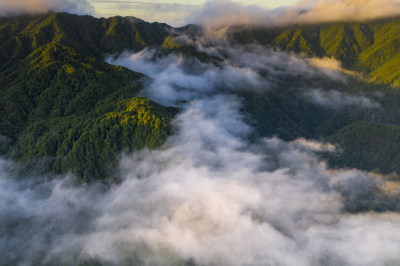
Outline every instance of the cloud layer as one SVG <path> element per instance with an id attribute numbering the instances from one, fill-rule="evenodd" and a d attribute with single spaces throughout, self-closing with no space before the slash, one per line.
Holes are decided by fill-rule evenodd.
<path id="1" fill-rule="evenodd" d="M 354 21 L 374 19 L 400 15 L 400 3 L 396 0 L 319 0 L 315 1 L 301 1 L 298 5 L 306 9 L 306 12 L 298 15 L 299 22 L 309 22 L 313 23 L 318 22 L 341 21 Z"/>
<path id="2" fill-rule="evenodd" d="M 259 47 L 225 49 L 225 59 L 219 64 L 205 63 L 175 55 L 158 58 L 149 50 L 112 61 L 149 75 L 143 94 L 156 101 L 181 107 L 182 111 L 174 121 L 175 132 L 160 150 L 144 150 L 123 156 L 120 166 L 121 182 L 107 189 L 96 185 L 76 187 L 69 177 L 49 181 L 42 177 L 13 178 L 12 163 L 0 159 L 0 264 L 34 265 L 70 263 L 92 259 L 110 264 L 167 265 L 185 263 L 189 265 L 364 265 L 400 264 L 400 203 L 400 185 L 396 182 L 387 182 L 383 177 L 356 170 L 330 170 L 324 162 L 318 159 L 316 152 L 336 152 L 333 145 L 302 139 L 286 142 L 276 138 L 265 138 L 249 143 L 248 138 L 252 131 L 241 111 L 241 99 L 233 93 L 241 89 L 255 90 L 257 86 L 272 85 L 281 77 L 302 73 L 309 77 L 325 76 L 324 71 L 316 68 L 305 59 Z M 222 49 L 215 48 L 214 53 L 219 55 Z M 260 60 L 256 63 L 253 59 L 257 54 Z M 370 211 L 377 209 L 385 212 L 381 213 Z"/>
<path id="3" fill-rule="evenodd" d="M 77 188 L 64 181 L 45 182 L 38 185 L 13 180 L 6 177 L 9 173 L 2 166 L 0 218 L 3 231 L 0 238 L 0 249 L 6 252 L 2 262 L 24 262 L 28 264 L 41 264 L 64 258 L 92 258 L 117 265 L 126 262 L 138 262 L 142 265 L 164 265 L 169 263 L 190 262 L 201 265 L 264 265 L 269 263 L 284 265 L 380 265 L 399 262 L 400 215 L 389 212 L 385 214 L 369 213 L 349 214 L 346 209 L 361 210 L 379 203 L 386 184 L 384 180 L 356 170 L 346 171 L 331 171 L 313 155 L 315 151 L 332 150 L 332 146 L 301 140 L 287 143 L 275 138 L 266 139 L 254 146 L 246 142 L 246 136 L 250 131 L 239 112 L 240 102 L 233 96 L 218 95 L 191 102 L 175 121 L 178 132 L 167 143 L 163 150 L 155 151 L 143 151 L 125 157 L 121 164 L 124 180 L 106 192 L 93 188 Z M 386 210 L 398 210 L 398 192 L 389 198 Z"/>
<path id="4" fill-rule="evenodd" d="M 87 0 L 0 0 L 0 15 L 14 14 L 23 13 L 42 13 L 50 11 L 61 12 L 66 12 L 76 14 L 94 14 L 94 9 Z"/>
<path id="5" fill-rule="evenodd" d="M 157 60 L 157 64 L 154 64 L 154 58 L 158 56 L 156 50 L 145 50 L 136 54 L 124 55 L 117 59 L 111 58 L 107 59 L 108 63 L 124 66 L 148 75 L 151 79 L 147 84 L 147 88 L 143 95 L 165 105 L 180 106 L 184 102 L 203 96 L 226 90 L 237 91 L 244 91 L 265 92 L 272 88 L 274 84 L 287 79 L 292 79 L 300 76 L 307 79 L 316 78 L 328 79 L 345 83 L 349 74 L 354 76 L 354 73 L 341 68 L 340 63 L 333 59 L 308 59 L 304 57 L 274 50 L 255 45 L 231 47 L 225 45 L 207 46 L 202 45 L 202 40 L 193 41 L 181 35 L 179 42 L 185 42 L 189 45 L 196 45 L 196 49 L 207 53 L 222 60 L 216 63 L 203 63 L 194 58 L 186 58 L 180 55 L 172 54 Z M 339 93 L 344 97 L 350 98 L 345 93 Z M 351 105 L 351 101 L 347 101 L 347 105 Z M 354 101 L 355 106 L 360 102 Z M 365 102 L 370 99 L 364 97 Z M 331 105 L 337 104 L 335 100 Z M 371 99 L 371 105 L 375 104 Z M 364 104 L 359 107 L 366 107 Z M 350 96 L 356 98 L 359 96 Z"/>
<path id="6" fill-rule="evenodd" d="M 247 6 L 227 0 L 208 1 L 202 9 L 188 16 L 187 23 L 197 23 L 203 25 L 208 29 L 213 31 L 217 29 L 238 25 L 250 25 L 271 27 L 301 23 L 318 23 L 338 21 L 357 21 L 396 16 L 400 15 L 400 3 L 396 0 L 320 0 L 300 1 L 297 5 L 270 10 L 264 9 L 256 5 Z"/>

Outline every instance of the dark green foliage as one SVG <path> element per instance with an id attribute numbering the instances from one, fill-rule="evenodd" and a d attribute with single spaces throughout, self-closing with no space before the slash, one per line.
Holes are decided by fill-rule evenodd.
<path id="1" fill-rule="evenodd" d="M 87 16 L 70 15 L 65 13 L 57 13 L 39 16 L 26 16 L 4 19 L 4 23 L 0 25 L 0 58 L 1 62 L 0 67 L 0 134 L 11 137 L 16 138 L 28 119 L 33 120 L 49 115 L 67 115 L 77 112 L 85 112 L 91 109 L 97 101 L 116 90 L 141 77 L 141 76 L 125 69 L 112 67 L 103 62 L 103 56 L 108 53 L 117 53 L 127 49 L 136 50 L 149 45 L 161 45 L 167 34 L 167 25 L 155 23 L 151 24 L 131 18 L 124 19 L 117 17 L 106 19 L 97 19 Z"/>
<path id="2" fill-rule="evenodd" d="M 331 163 L 337 166 L 345 166 L 363 169 L 370 171 L 375 170 L 382 173 L 389 173 L 393 172 L 400 173 L 400 126 L 387 125 L 375 123 L 362 122 L 358 122 L 343 128 L 333 135 L 328 137 L 327 140 L 340 145 L 343 149 L 343 156 L 330 156 L 329 158 Z"/>
<path id="3" fill-rule="evenodd" d="M 243 44 L 256 43 L 298 53 L 304 53 L 308 55 L 322 57 L 322 56 L 333 57 L 341 61 L 344 66 L 353 69 L 364 72 L 369 75 L 371 81 L 380 84 L 386 84 L 396 88 L 400 88 L 400 69 L 397 67 L 400 62 L 400 18 L 391 18 L 387 19 L 363 22 L 345 22 L 327 23 L 315 25 L 294 25 L 281 28 L 232 28 L 230 34 L 230 39 L 234 42 L 238 42 Z"/>
<path id="4" fill-rule="evenodd" d="M 399 162 L 399 123 L 400 95 L 398 89 L 400 85 L 400 17 L 361 22 L 340 22 L 311 25 L 292 25 L 280 28 L 250 27 L 240 27 L 230 28 L 229 39 L 234 43 L 249 44 L 256 43 L 273 48 L 320 57 L 332 57 L 340 60 L 344 67 L 364 73 L 368 80 L 365 82 L 351 78 L 347 84 L 339 84 L 327 81 L 319 83 L 308 84 L 301 80 L 292 81 L 288 80 L 286 84 L 279 85 L 274 90 L 264 94 L 245 96 L 245 110 L 254 118 L 254 125 L 262 135 L 271 135 L 276 134 L 286 139 L 290 139 L 300 136 L 319 138 L 339 144 L 343 149 L 343 153 L 328 156 L 331 165 L 354 167 L 367 170 L 375 170 L 381 173 L 400 173 Z M 337 90 L 350 94 L 367 96 L 380 103 L 380 108 L 365 109 L 354 107 L 341 108 L 337 110 L 331 110 L 306 104 L 298 101 L 287 87 L 314 87 Z"/>
<path id="5" fill-rule="evenodd" d="M 6 18 L 0 25 L 0 52 L 2 63 L 7 63 L 14 64 L 16 59 L 20 59 L 26 56 L 38 48 L 44 45 L 57 43 L 74 49 L 83 55 L 97 57 L 101 57 L 105 54 L 113 54 L 122 52 L 126 50 L 132 50 L 137 51 L 148 46 L 160 46 L 168 35 L 168 31 L 171 27 L 165 24 L 157 23 L 148 23 L 133 17 L 124 18 L 120 17 L 104 18 L 98 19 L 88 16 L 81 16 L 64 13 L 56 13 L 51 14 L 32 16 L 22 16 L 11 18 Z"/>
<path id="6" fill-rule="evenodd" d="M 248 113 L 253 120 L 248 122 L 255 127 L 258 133 L 263 136 L 269 136 L 276 135 L 286 140 L 292 140 L 301 136 L 314 136 L 312 130 L 315 126 L 316 120 L 324 118 L 321 116 L 317 117 L 316 113 L 312 112 L 314 107 L 303 103 L 299 101 L 294 97 L 286 94 L 281 91 L 274 91 L 266 94 L 244 93 L 239 94 L 243 97 L 244 105 L 244 112 Z"/>
<path id="7" fill-rule="evenodd" d="M 123 151 L 130 152 L 144 148 L 157 148 L 164 142 L 171 129 L 169 123 L 176 111 L 172 108 L 167 108 L 156 104 L 142 98 L 134 98 L 129 100 L 125 100 L 118 102 L 102 103 L 94 108 L 91 112 L 81 115 L 75 114 L 68 116 L 40 120 L 31 123 L 25 128 L 12 151 L 12 157 L 24 162 L 25 168 L 43 173 L 50 172 L 57 174 L 71 171 L 81 179 L 88 182 L 94 179 L 103 179 L 107 177 L 117 177 L 116 172 L 118 159 L 116 155 Z M 140 108 L 134 109 L 127 113 L 124 110 L 130 102 L 140 102 L 134 104 Z"/>
<path id="8" fill-rule="evenodd" d="M 240 96 L 244 98 L 244 111 L 250 114 L 254 120 L 253 125 L 261 135 L 268 136 L 276 134 L 285 139 L 290 140 L 297 137 L 318 138 L 332 134 L 341 128 L 356 121 L 370 118 L 373 113 L 377 117 L 387 108 L 366 108 L 353 105 L 329 108 L 309 102 L 302 96 L 302 92 L 308 91 L 308 88 L 319 88 L 325 91 L 335 90 L 348 95 L 358 96 L 360 93 L 381 104 L 390 105 L 386 113 L 385 123 L 395 123 L 399 120 L 397 99 L 391 94 L 387 97 L 377 97 L 376 91 L 384 91 L 387 87 L 379 86 L 372 84 L 368 84 L 354 77 L 349 77 L 346 83 L 339 81 L 335 81 L 322 77 L 306 78 L 297 76 L 295 77 L 287 77 L 279 81 L 275 81 L 274 88 L 269 89 L 262 93 L 251 92 L 239 92 Z"/>
<path id="9" fill-rule="evenodd" d="M 11 158 L 21 160 L 28 169 L 43 172 L 52 172 L 57 174 L 69 171 L 73 171 L 78 177 L 86 181 L 93 179 L 102 179 L 115 175 L 116 154 L 124 150 L 129 151 L 140 149 L 146 147 L 155 148 L 161 145 L 166 138 L 170 130 L 168 125 L 175 111 L 155 105 L 148 112 L 157 114 L 157 118 L 165 120 L 164 126 L 156 127 L 149 125 L 132 123 L 128 125 L 122 125 L 116 120 L 106 119 L 107 113 L 117 111 L 125 105 L 122 100 L 131 98 L 141 89 L 141 85 L 134 81 L 143 76 L 128 70 L 98 62 L 78 63 L 65 65 L 66 59 L 61 62 L 53 62 L 58 67 L 38 67 L 28 71 L 28 75 L 9 89 L 1 99 L 6 116 L 2 118 L 2 134 L 15 139 L 16 144 L 12 149 Z M 28 92 L 22 84 L 28 84 Z"/>
<path id="10" fill-rule="evenodd" d="M 160 106 L 150 102 L 144 102 L 146 113 L 150 115 L 144 120 L 137 119 L 135 112 L 128 107 L 141 88 L 139 80 L 143 75 L 104 63 L 104 57 L 110 54 L 118 54 L 127 50 L 137 51 L 147 47 L 160 47 L 155 56 L 163 56 L 174 53 L 217 65 L 221 60 L 194 48 L 179 44 L 172 38 L 169 25 L 157 23 L 148 23 L 132 17 L 126 18 L 118 17 L 97 19 L 89 16 L 80 16 L 63 13 L 55 13 L 43 15 L 0 18 L 0 154 L 6 154 L 20 161 L 27 169 L 58 174 L 71 171 L 85 181 L 116 176 L 115 167 L 118 160 L 117 154 L 144 148 L 155 148 L 161 145 L 171 130 L 169 122 L 177 110 Z M 300 77 L 290 78 L 277 82 L 276 87 L 264 93 L 238 93 L 243 100 L 243 111 L 250 115 L 248 122 L 256 128 L 256 135 L 267 136 L 277 135 L 289 141 L 297 137 L 320 138 L 338 142 L 345 150 L 344 156 L 330 161 L 335 164 L 353 166 L 353 161 L 347 158 L 359 147 L 360 151 L 373 144 L 370 140 L 364 143 L 356 141 L 350 143 L 343 138 L 335 138 L 336 134 L 346 136 L 339 130 L 363 121 L 371 121 L 371 117 L 381 124 L 399 125 L 400 94 L 384 84 L 399 88 L 399 71 L 400 49 L 399 45 L 400 19 L 396 18 L 358 23 L 327 23 L 319 25 L 293 25 L 282 28 L 232 28 L 229 39 L 244 44 L 254 43 L 319 57 L 327 56 L 339 59 L 345 67 L 366 73 L 372 82 L 367 83 L 351 77 L 347 84 L 321 79 L 308 80 Z M 354 107 L 331 109 L 311 104 L 299 99 L 300 88 L 318 88 L 339 90 L 348 94 L 361 94 L 378 101 L 382 108 L 370 109 Z M 374 164 L 363 157 L 358 157 L 354 166 L 369 170 L 374 169 L 383 172 L 398 171 L 393 165 L 378 161 Z M 175 30 L 193 36 L 202 33 L 199 27 L 190 25 Z M 385 153 L 389 146 L 382 145 L 376 153 Z M 354 148 L 346 149 L 352 143 Z"/>
<path id="11" fill-rule="evenodd" d="M 320 140 L 337 144 L 342 148 L 343 153 L 325 154 L 332 166 L 340 167 L 347 166 L 370 171 L 375 170 L 380 173 L 400 173 L 400 164 L 399 160 L 400 148 L 399 144 L 400 130 L 400 97 L 399 93 L 385 87 L 365 83 L 356 79 L 351 79 L 345 84 L 327 80 L 323 81 L 314 80 L 309 81 L 298 78 L 295 82 L 288 80 L 263 93 L 248 93 L 240 92 L 239 94 L 243 99 L 243 111 L 251 116 L 249 123 L 253 125 L 256 130 L 256 134 L 263 136 L 272 136 L 276 135 L 286 140 L 292 140 L 299 137 L 303 137 Z M 355 106 L 344 106 L 336 109 L 312 104 L 298 98 L 299 92 L 294 89 L 289 89 L 294 86 L 305 87 L 310 87 L 309 82 L 327 90 L 334 89 L 350 95 L 362 93 L 380 104 L 380 108 L 367 108 Z M 384 92 L 377 97 L 376 92 Z M 365 121 L 375 122 L 372 124 Z"/>
<path id="12" fill-rule="evenodd" d="M 108 19 L 97 19 L 87 16 L 79 16 L 62 13 L 4 18 L 0 27 L 0 136 L 2 136 L 0 147 L 1 154 L 7 153 L 12 158 L 18 160 L 25 169 L 42 173 L 50 172 L 57 174 L 73 171 L 81 180 L 105 179 L 116 175 L 117 154 L 123 151 L 130 151 L 146 148 L 156 148 L 164 142 L 170 131 L 170 121 L 176 110 L 163 107 L 147 101 L 148 114 L 163 122 L 156 127 L 153 123 L 141 123 L 141 120 L 127 124 L 120 123 L 117 119 L 106 119 L 108 113 L 119 111 L 126 107 L 126 101 L 135 97 L 142 87 L 138 80 L 144 76 L 124 68 L 110 65 L 104 62 L 104 56 L 110 53 L 114 54 L 129 50 L 140 50 L 147 46 L 160 46 L 167 35 L 168 25 L 155 23 L 151 24 L 137 19 L 116 17 Z"/>
<path id="13" fill-rule="evenodd" d="M 222 61 L 222 59 L 201 51 L 196 51 L 198 50 L 194 47 L 186 45 L 182 45 L 176 42 L 174 38 L 172 36 L 168 36 L 165 40 L 161 46 L 161 47 L 155 55 L 156 57 L 160 57 L 172 54 L 173 53 L 177 54 L 186 58 L 187 59 L 191 59 L 195 58 L 201 62 L 206 63 L 212 63 L 216 65 Z"/>

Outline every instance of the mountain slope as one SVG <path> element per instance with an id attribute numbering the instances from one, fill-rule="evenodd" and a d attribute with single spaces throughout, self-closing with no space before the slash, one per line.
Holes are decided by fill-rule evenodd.
<path id="1" fill-rule="evenodd" d="M 338 144 L 345 148 L 343 155 L 337 156 L 332 156 L 328 157 L 331 163 L 335 165 L 353 167 L 370 171 L 374 170 L 381 173 L 391 173 L 393 172 L 400 173 L 400 148 L 398 144 L 400 140 L 400 127 L 375 123 L 359 122 L 350 125 L 343 128 L 333 135 L 326 139 L 330 141 Z"/>
<path id="2" fill-rule="evenodd" d="M 385 19 L 363 22 L 339 22 L 314 25 L 295 25 L 279 28 L 250 28 L 246 27 L 242 28 L 233 28 L 230 30 L 229 37 L 231 41 L 238 42 L 242 44 L 257 43 L 297 53 L 304 53 L 313 56 L 324 57 L 333 57 L 341 61 L 345 67 L 357 70 L 366 73 L 374 83 L 385 84 L 398 88 L 399 82 L 400 70 L 395 66 L 399 63 L 400 57 L 400 41 L 399 37 L 400 31 L 400 18 Z"/>
<path id="3" fill-rule="evenodd" d="M 26 16 L 3 19 L 0 28 L 0 61 L 0 134 L 2 141 L 2 150 L 21 162 L 31 171 L 62 173 L 72 170 L 79 178 L 87 181 L 109 177 L 113 168 L 108 166 L 116 162 L 116 154 L 123 150 L 132 150 L 146 147 L 155 148 L 162 144 L 170 130 L 169 122 L 175 111 L 149 102 L 145 104 L 146 115 L 162 122 L 160 126 L 138 120 L 130 120 L 129 124 L 119 123 L 117 118 L 106 120 L 107 114 L 123 109 L 127 101 L 135 101 L 135 97 L 142 87 L 139 81 L 143 75 L 124 68 L 110 65 L 104 62 L 104 56 L 111 53 L 116 54 L 126 50 L 139 50 L 145 47 L 161 45 L 167 35 L 168 25 L 155 23 L 151 24 L 137 19 L 116 17 L 108 19 L 96 19 L 92 17 L 71 15 L 64 13 L 55 13 L 38 16 Z M 122 135 L 131 135 L 129 139 L 121 141 Z"/>
<path id="4" fill-rule="evenodd" d="M 184 33 L 194 37 L 202 32 L 199 28 L 192 26 L 174 29 L 165 24 L 147 22 L 131 17 L 96 18 L 59 13 L 41 15 L 0 18 L 0 152 L 20 162 L 25 170 L 58 174 L 71 171 L 82 180 L 104 179 L 117 176 L 116 167 L 118 154 L 148 147 L 157 148 L 163 143 L 172 130 L 170 123 L 178 109 L 157 105 L 146 99 L 137 97 L 142 87 L 140 80 L 144 75 L 116 66 L 110 65 L 103 60 L 109 55 L 118 55 L 125 51 L 139 51 L 148 47 L 157 49 L 155 56 L 163 57 L 173 53 L 219 67 L 224 60 L 198 50 L 193 46 L 181 45 L 170 35 Z M 370 77 L 370 84 L 352 77 L 346 82 L 296 77 L 275 82 L 274 89 L 261 93 L 240 91 L 236 93 L 243 101 L 243 110 L 248 116 L 248 122 L 256 129 L 258 137 L 276 135 L 287 140 L 302 137 L 327 139 L 341 145 L 350 157 L 353 150 L 365 148 L 362 143 L 371 146 L 373 142 L 346 142 L 344 127 L 354 127 L 356 131 L 362 129 L 358 123 L 370 121 L 372 115 L 383 124 L 398 125 L 400 104 L 398 92 L 385 86 L 398 87 L 400 71 L 397 66 L 400 58 L 400 50 L 398 38 L 400 31 L 400 17 L 361 23 L 329 23 L 318 25 L 294 25 L 281 28 L 232 28 L 228 36 L 232 42 L 246 44 L 256 43 L 275 48 L 320 57 L 328 56 L 340 60 L 346 68 L 363 72 Z M 380 104 L 380 108 L 366 110 L 360 106 L 332 109 L 314 105 L 301 99 L 301 88 L 320 88 L 326 92 L 335 90 L 348 95 L 360 95 L 370 97 Z M 370 171 L 368 160 L 360 157 L 355 165 L 344 157 L 335 162 L 339 165 L 356 166 Z M 388 166 L 377 160 L 373 168 L 383 172 L 398 171 L 396 167 Z M 382 145 L 378 154 L 385 153 L 388 146 Z M 371 139 L 377 131 L 371 131 Z"/>

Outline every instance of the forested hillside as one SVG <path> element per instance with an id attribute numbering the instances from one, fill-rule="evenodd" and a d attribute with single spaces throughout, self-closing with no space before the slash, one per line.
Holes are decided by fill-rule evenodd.
<path id="1" fill-rule="evenodd" d="M 173 53 L 219 67 L 226 58 L 215 56 L 193 46 L 178 42 L 171 36 L 178 36 L 183 33 L 192 38 L 202 34 L 200 28 L 192 25 L 177 29 L 158 23 L 148 23 L 133 17 L 96 18 L 59 13 L 51 13 L 43 15 L 7 17 L 0 18 L 0 153 L 18 161 L 23 169 L 38 172 L 59 174 L 71 171 L 82 180 L 106 179 L 115 175 L 118 154 L 148 147 L 157 148 L 164 142 L 172 130 L 170 122 L 177 112 L 175 108 L 161 106 L 146 99 L 137 97 L 143 86 L 140 81 L 145 75 L 124 68 L 106 63 L 105 58 L 110 55 L 116 56 L 126 51 L 136 52 L 148 48 L 155 48 L 158 52 L 153 56 L 164 57 Z M 378 130 L 369 130 L 361 135 L 347 133 L 365 129 L 359 121 L 374 122 L 373 127 L 388 127 L 392 130 L 379 130 L 379 137 L 393 139 L 400 120 L 398 94 L 400 70 L 397 66 L 400 61 L 400 17 L 359 23 L 340 22 L 317 25 L 295 25 L 277 28 L 253 27 L 234 27 L 229 30 L 228 39 L 235 44 L 255 44 L 314 57 L 332 57 L 338 59 L 346 69 L 362 72 L 368 80 L 350 76 L 346 82 L 315 78 L 293 77 L 275 81 L 275 88 L 262 93 L 238 91 L 237 95 L 244 101 L 243 112 L 249 116 L 248 121 L 256 130 L 254 137 L 276 135 L 287 140 L 303 137 L 332 141 L 341 145 L 344 151 L 340 158 L 330 158 L 333 165 L 347 166 L 384 172 L 400 172 L 396 156 L 388 156 L 384 163 L 379 156 L 361 156 L 361 150 L 374 150 L 373 154 L 388 154 L 389 144 L 372 149 Z M 369 96 L 380 108 L 347 107 L 343 108 L 327 108 L 302 100 L 299 89 L 315 87 L 329 93 L 334 90 L 344 94 Z M 359 137 L 368 138 L 362 142 Z"/>
<path id="2" fill-rule="evenodd" d="M 325 57 L 333 57 L 341 61 L 345 67 L 367 73 L 371 81 L 380 84 L 386 84 L 398 89 L 400 85 L 400 71 L 398 67 L 400 60 L 400 18 L 385 19 L 363 22 L 338 22 L 313 25 L 296 25 L 279 28 L 258 27 L 232 28 L 230 32 L 230 39 L 234 42 L 238 42 L 242 44 L 257 43 L 297 53 L 304 53 L 311 56 Z"/>
<path id="3" fill-rule="evenodd" d="M 258 44 L 276 49 L 302 54 L 312 57 L 326 57 L 338 59 L 346 69 L 362 73 L 364 79 L 355 79 L 349 83 L 343 84 L 336 84 L 332 81 L 320 86 L 325 89 L 334 88 L 343 92 L 357 95 L 361 94 L 380 95 L 380 108 L 373 110 L 341 109 L 332 113 L 323 108 L 305 107 L 293 100 L 287 92 L 287 88 L 291 87 L 293 83 L 282 85 L 281 90 L 270 93 L 266 96 L 259 95 L 248 104 L 257 119 L 257 125 L 264 132 L 271 132 L 273 127 L 285 132 L 280 136 L 307 136 L 313 138 L 320 138 L 339 145 L 342 149 L 342 153 L 327 157 L 332 166 L 346 166 L 384 173 L 400 172 L 397 153 L 398 148 L 397 133 L 399 129 L 399 107 L 400 70 L 398 66 L 400 62 L 400 18 L 388 18 L 363 22 L 339 22 L 304 25 L 293 25 L 282 27 L 231 27 L 228 33 L 228 38 L 232 44 Z M 263 120 L 260 115 L 270 116 L 275 109 L 260 107 L 292 102 L 289 107 L 281 108 L 271 116 L 275 118 L 290 115 L 291 119 L 281 119 Z M 288 121 L 292 125 L 279 126 Z M 301 78 L 294 83 L 303 82 Z"/>
<path id="4" fill-rule="evenodd" d="M 339 143 L 344 147 L 346 147 L 347 156 L 335 156 L 331 158 L 331 162 L 337 165 L 355 167 L 365 169 L 370 171 L 375 170 L 387 173 L 395 172 L 400 173 L 400 152 L 398 143 L 400 142 L 400 127 L 391 126 L 382 124 L 378 124 L 363 122 L 358 122 L 343 128 L 329 138 L 329 141 Z"/>
<path id="5" fill-rule="evenodd" d="M 114 168 L 109 166 L 116 163 L 116 154 L 124 149 L 129 150 L 147 147 L 155 148 L 162 144 L 170 129 L 169 123 L 175 111 L 144 100 L 140 101 L 135 97 L 142 87 L 139 80 L 143 75 L 121 67 L 109 65 L 103 61 L 106 54 L 117 54 L 126 50 L 137 51 L 145 47 L 161 45 L 167 35 L 168 25 L 155 23 L 151 24 L 138 19 L 116 17 L 108 19 L 97 19 L 87 16 L 80 16 L 63 13 L 55 13 L 38 16 L 24 16 L 1 19 L 0 32 L 0 118 L 1 152 L 10 154 L 11 158 L 20 160 L 25 167 L 32 171 L 60 173 L 70 171 L 87 181 L 94 179 L 102 179 L 110 176 Z M 120 116 L 105 118 L 109 113 L 122 111 L 126 108 L 130 109 L 125 113 L 137 118 L 125 122 Z"/>
<path id="6" fill-rule="evenodd" d="M 100 266 L 129 265 L 237 265 L 400 265 L 400 88 L 400 18 L 348 23 L 344 22 L 278 27 L 231 27 L 222 38 L 208 35 L 207 29 L 192 24 L 178 29 L 159 23 L 149 23 L 133 17 L 98 18 L 60 13 L 0 17 L 0 252 L 0 265 L 93 265 Z"/>

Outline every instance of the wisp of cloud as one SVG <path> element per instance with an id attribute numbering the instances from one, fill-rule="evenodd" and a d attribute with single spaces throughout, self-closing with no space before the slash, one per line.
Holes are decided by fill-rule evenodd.
<path id="1" fill-rule="evenodd" d="M 226 33 L 226 29 L 232 26 L 242 25 L 272 27 L 283 26 L 293 24 L 302 24 L 319 23 L 341 21 L 359 21 L 396 16 L 400 15 L 400 3 L 396 0 L 322 0 L 300 1 L 294 6 L 284 7 L 273 9 L 266 9 L 256 5 L 245 5 L 228 0 L 216 0 L 205 3 L 202 9 L 195 11 L 187 17 L 187 23 L 193 23 L 202 25 L 208 30 L 208 34 L 214 37 L 222 36 Z"/>
<path id="2" fill-rule="evenodd" d="M 40 13 L 44 13 L 50 11 L 61 12 L 65 12 L 82 15 L 95 14 L 94 9 L 91 5 L 87 0 L 0 0 L 0 15 L 5 15 L 25 13 L 33 14 Z"/>
<path id="3" fill-rule="evenodd" d="M 271 90 L 280 77 L 303 74 L 310 77 L 330 76 L 300 57 L 259 47 L 227 48 L 224 56 L 218 48 L 212 51 L 222 59 L 218 64 L 206 63 L 174 54 L 158 58 L 153 50 L 149 50 L 108 61 L 148 75 L 142 94 L 159 103 L 181 107 L 181 111 L 174 120 L 174 133 L 159 150 L 144 150 L 124 155 L 120 164 L 121 182 L 107 189 L 96 186 L 74 186 L 68 177 L 47 181 L 43 178 L 15 179 L 10 168 L 11 162 L 0 161 L 0 249 L 3 253 L 0 264 L 24 265 L 67 264 L 94 260 L 109 265 L 175 265 L 179 264 L 198 265 L 378 265 L 400 264 L 400 218 L 399 189 L 395 189 L 383 177 L 353 169 L 330 170 L 318 157 L 317 152 L 336 152 L 333 145 L 302 139 L 286 142 L 275 137 L 248 141 L 253 130 L 241 111 L 242 101 L 236 92 L 243 90 L 262 92 Z M 373 212 L 374 206 L 386 212 Z"/>

